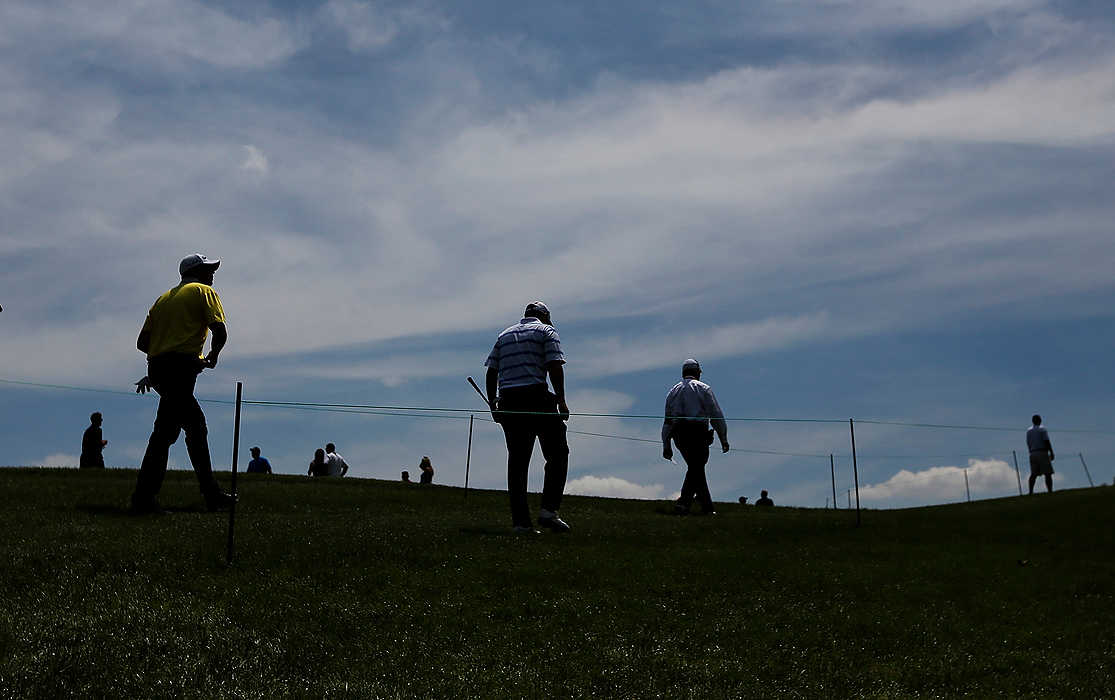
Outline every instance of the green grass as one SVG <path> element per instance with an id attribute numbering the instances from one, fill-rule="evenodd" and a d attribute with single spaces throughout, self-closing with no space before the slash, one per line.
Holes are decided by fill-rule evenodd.
<path id="1" fill-rule="evenodd" d="M 716 518 L 674 518 L 654 512 L 662 503 L 569 497 L 561 510 L 575 532 L 524 539 L 510 536 L 505 493 L 428 488 L 368 480 L 313 481 L 296 477 L 241 477 L 235 563 L 225 566 L 228 514 L 205 514 L 191 472 L 170 472 L 160 500 L 184 511 L 158 517 L 129 518 L 123 510 L 135 476 L 133 471 L 0 469 L 5 508 L 0 513 L 0 697 L 119 696 L 144 697 L 717 697 L 1104 696 L 1115 673 L 1114 489 L 1104 488 L 902 511 L 867 511 L 858 530 L 852 512 L 722 505 Z"/>

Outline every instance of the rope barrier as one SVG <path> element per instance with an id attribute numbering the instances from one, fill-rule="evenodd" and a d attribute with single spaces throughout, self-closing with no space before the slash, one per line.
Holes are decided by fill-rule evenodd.
<path id="1" fill-rule="evenodd" d="M 282 407 L 306 410 L 325 410 L 337 412 L 441 418 L 459 417 L 445 414 L 459 414 L 462 420 L 465 414 L 478 414 L 477 409 L 412 406 L 252 400 L 244 400 L 242 404 L 266 407 Z M 1022 428 L 1014 427 L 941 424 L 873 419 L 854 419 L 861 424 L 933 429 L 1008 432 L 1020 432 Z M 33 382 L 0 378 L 0 383 L 30 387 L 131 396 L 134 392 L 98 388 Z M 751 417 L 725 417 L 724 421 L 735 422 L 803 424 L 846 424 L 845 419 Z M 570 417 L 640 419 L 663 420 L 663 415 L 607 413 L 584 413 L 570 412 Z M 1065 433 L 1115 435 L 1115 431 L 1098 429 L 1058 428 L 1056 432 Z M 221 399 L 199 398 L 201 402 L 216 404 L 233 405 L 234 401 Z M 553 415 L 549 412 L 506 411 L 502 413 L 520 415 Z M 675 416 L 674 419 L 693 420 L 706 420 L 700 417 Z M 789 456 L 828 456 L 822 455 L 793 454 Z M 906 456 L 884 457 L 902 459 L 911 458 Z"/>

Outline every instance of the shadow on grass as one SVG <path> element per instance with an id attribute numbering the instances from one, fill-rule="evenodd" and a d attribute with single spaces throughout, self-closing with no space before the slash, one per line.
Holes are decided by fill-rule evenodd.
<path id="1" fill-rule="evenodd" d="M 519 537 L 508 527 L 480 527 L 475 526 L 471 527 L 462 527 L 458 530 L 463 534 L 484 536 L 507 537 Z"/>
<path id="2" fill-rule="evenodd" d="M 76 510 L 95 516 L 123 517 L 128 518 L 146 518 L 167 516 L 177 514 L 206 514 L 210 512 L 203 506 L 198 505 L 176 508 L 164 508 L 162 513 L 150 513 L 136 514 L 131 512 L 129 508 L 123 505 L 82 503 L 76 506 Z"/>

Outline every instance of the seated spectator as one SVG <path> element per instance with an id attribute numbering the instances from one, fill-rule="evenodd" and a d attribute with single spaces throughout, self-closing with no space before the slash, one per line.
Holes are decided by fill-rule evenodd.
<path id="1" fill-rule="evenodd" d="M 413 483 L 410 479 L 409 471 L 403 470 L 401 473 L 401 480 L 405 483 Z"/>
<path id="2" fill-rule="evenodd" d="M 261 457 L 261 451 L 260 447 L 256 446 L 250 449 L 252 457 L 247 468 L 247 473 L 255 473 L 272 474 L 272 469 L 270 463 L 266 458 Z"/>
<path id="3" fill-rule="evenodd" d="M 755 505 L 760 506 L 774 506 L 773 500 L 769 498 L 767 490 L 762 490 L 760 499 L 757 500 Z"/>
<path id="4" fill-rule="evenodd" d="M 420 483 L 427 485 L 432 484 L 432 480 L 434 475 L 434 470 L 430 458 L 427 456 L 422 456 L 419 467 L 421 471 L 420 479 Z"/>
<path id="5" fill-rule="evenodd" d="M 349 469 L 349 466 L 342 456 L 337 453 L 334 443 L 328 443 L 325 447 L 326 459 L 328 466 L 328 475 L 333 476 L 342 477 L 346 475 Z"/>
<path id="6" fill-rule="evenodd" d="M 315 477 L 323 477 L 329 475 L 329 466 L 326 458 L 324 449 L 318 448 L 315 452 L 314 459 L 310 462 L 308 474 Z"/>
<path id="7" fill-rule="evenodd" d="M 742 505 L 746 505 L 748 500 L 748 497 L 744 496 L 740 496 L 738 500 L 738 502 Z"/>

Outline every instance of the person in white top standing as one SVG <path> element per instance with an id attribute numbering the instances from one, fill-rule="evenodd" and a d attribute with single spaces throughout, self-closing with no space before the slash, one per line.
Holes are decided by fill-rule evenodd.
<path id="1" fill-rule="evenodd" d="M 1029 495 L 1033 494 L 1034 486 L 1038 476 L 1044 476 L 1047 492 L 1051 493 L 1053 489 L 1053 481 L 1052 476 L 1054 472 L 1052 462 L 1055 458 L 1052 446 L 1046 429 L 1042 424 L 1042 417 L 1036 414 L 1031 417 L 1033 425 L 1028 429 L 1026 437 L 1029 454 L 1031 472 L 1028 483 L 1029 487 Z"/>
<path id="2" fill-rule="evenodd" d="M 664 423 L 662 428 L 663 458 L 672 459 L 671 438 L 688 466 L 679 500 L 675 503 L 675 512 L 680 515 L 688 514 L 695 498 L 700 504 L 702 514 L 715 514 L 705 471 L 714 432 L 719 438 L 723 454 L 729 451 L 726 424 L 722 411 L 710 386 L 700 381 L 701 367 L 695 359 L 687 359 L 682 366 L 682 380 L 673 387 L 666 398 Z"/>

